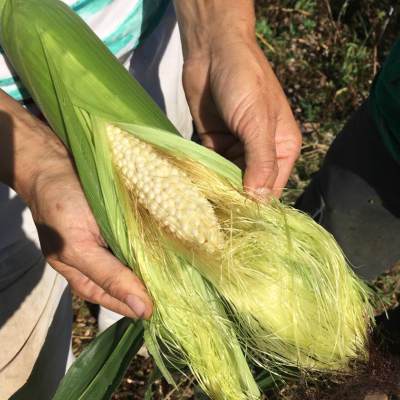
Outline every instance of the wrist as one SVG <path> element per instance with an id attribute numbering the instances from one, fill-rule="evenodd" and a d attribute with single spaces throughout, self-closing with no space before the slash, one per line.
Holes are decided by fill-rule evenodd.
<path id="1" fill-rule="evenodd" d="M 4 92 L 0 91 L 0 182 L 4 183 L 15 190 L 28 204 L 39 176 L 46 171 L 50 171 L 60 165 L 70 163 L 67 150 L 47 125 L 32 115 L 19 104 L 8 96 Z"/>
<path id="2" fill-rule="evenodd" d="M 14 180 L 11 186 L 24 200 L 30 206 L 33 204 L 40 186 L 50 177 L 59 175 L 62 171 L 69 170 L 74 173 L 72 162 L 66 149 L 62 144 L 49 129 L 49 133 L 40 132 L 43 136 L 41 139 L 43 145 L 28 153 L 24 162 L 20 162 L 20 166 L 15 168 Z"/>
<path id="3" fill-rule="evenodd" d="M 250 0 L 242 0 L 239 2 L 232 2 L 229 0 L 195 0 L 191 1 L 183 0 L 174 0 L 178 23 L 181 34 L 184 57 L 185 61 L 189 59 L 210 57 L 213 52 L 224 46 L 238 41 L 245 42 L 255 41 L 255 21 L 254 2 Z"/>

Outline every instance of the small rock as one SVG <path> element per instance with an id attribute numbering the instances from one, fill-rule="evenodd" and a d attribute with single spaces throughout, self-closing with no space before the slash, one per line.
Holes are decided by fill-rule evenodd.
<path id="1" fill-rule="evenodd" d="M 147 349 L 145 345 L 143 345 L 140 349 L 137 354 L 138 355 L 146 359 L 148 359 L 150 356 Z M 374 400 L 373 398 L 372 400 Z"/>

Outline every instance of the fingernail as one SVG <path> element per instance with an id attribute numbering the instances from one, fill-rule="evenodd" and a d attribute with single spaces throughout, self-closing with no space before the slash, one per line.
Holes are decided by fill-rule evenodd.
<path id="1" fill-rule="evenodd" d="M 146 306 L 142 299 L 134 295 L 128 295 L 126 299 L 126 303 L 132 310 L 138 318 L 142 318 L 145 314 Z"/>

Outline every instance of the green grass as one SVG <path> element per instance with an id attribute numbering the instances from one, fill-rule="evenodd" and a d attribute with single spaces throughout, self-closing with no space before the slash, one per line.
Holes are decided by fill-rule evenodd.
<path id="1" fill-rule="evenodd" d="M 301 155 L 290 180 L 284 199 L 291 204 L 305 187 L 313 173 L 317 171 L 330 144 L 350 115 L 368 96 L 370 86 L 398 33 L 396 29 L 400 24 L 400 6 L 396 5 L 390 18 L 391 6 L 397 2 L 386 0 L 257 0 L 257 36 L 260 44 L 275 70 L 286 92 L 302 130 L 304 142 Z M 118 392 L 112 399 L 143 400 L 148 378 L 152 369 L 152 361 L 138 355 L 133 362 Z M 196 388 L 191 377 L 179 380 L 179 387 L 176 391 L 159 378 L 152 386 L 152 398 L 156 400 L 171 400 L 200 399 L 200 395 L 195 396 Z M 75 311 L 77 316 L 74 334 L 74 348 L 77 355 L 94 334 L 95 326 L 84 306 L 80 302 Z M 398 305 L 400 268 L 396 269 L 378 279 L 374 285 L 388 307 Z M 275 399 L 294 399 L 289 388 L 283 388 Z"/>
<path id="2" fill-rule="evenodd" d="M 351 1 L 304 0 L 292 1 L 288 0 L 276 1 L 262 0 L 257 2 L 257 30 L 259 42 L 275 70 L 285 90 L 302 129 L 304 142 L 302 154 L 289 183 L 290 190 L 284 199 L 290 202 L 302 191 L 313 173 L 317 171 L 328 147 L 351 113 L 368 97 L 369 89 L 375 75 L 396 37 L 396 25 L 399 21 L 398 13 L 399 5 L 393 16 L 389 18 L 390 2 L 373 0 Z"/>

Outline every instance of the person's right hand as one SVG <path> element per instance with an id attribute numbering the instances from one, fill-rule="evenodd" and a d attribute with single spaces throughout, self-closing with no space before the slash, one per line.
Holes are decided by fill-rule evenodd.
<path id="1" fill-rule="evenodd" d="M 199 135 L 204 146 L 216 151 L 242 168 L 244 172 L 243 187 L 248 193 L 261 200 L 265 200 L 272 194 L 279 197 L 285 186 L 301 148 L 301 135 L 283 90 L 268 61 L 256 42 L 254 1 L 248 0 L 234 2 L 227 0 L 174 0 L 183 46 L 184 63 L 183 72 L 183 84 L 190 109 Z"/>
<path id="2" fill-rule="evenodd" d="M 250 193 L 261 200 L 265 200 L 271 193 L 277 197 L 281 195 L 300 152 L 301 144 L 301 135 L 284 92 L 269 63 L 260 49 L 254 37 L 250 36 L 244 40 L 226 32 L 226 36 L 220 35 L 209 45 L 217 48 L 204 55 L 185 60 L 183 75 L 183 80 L 185 91 L 198 133 L 204 145 L 234 162 L 244 170 L 243 186 Z"/>

